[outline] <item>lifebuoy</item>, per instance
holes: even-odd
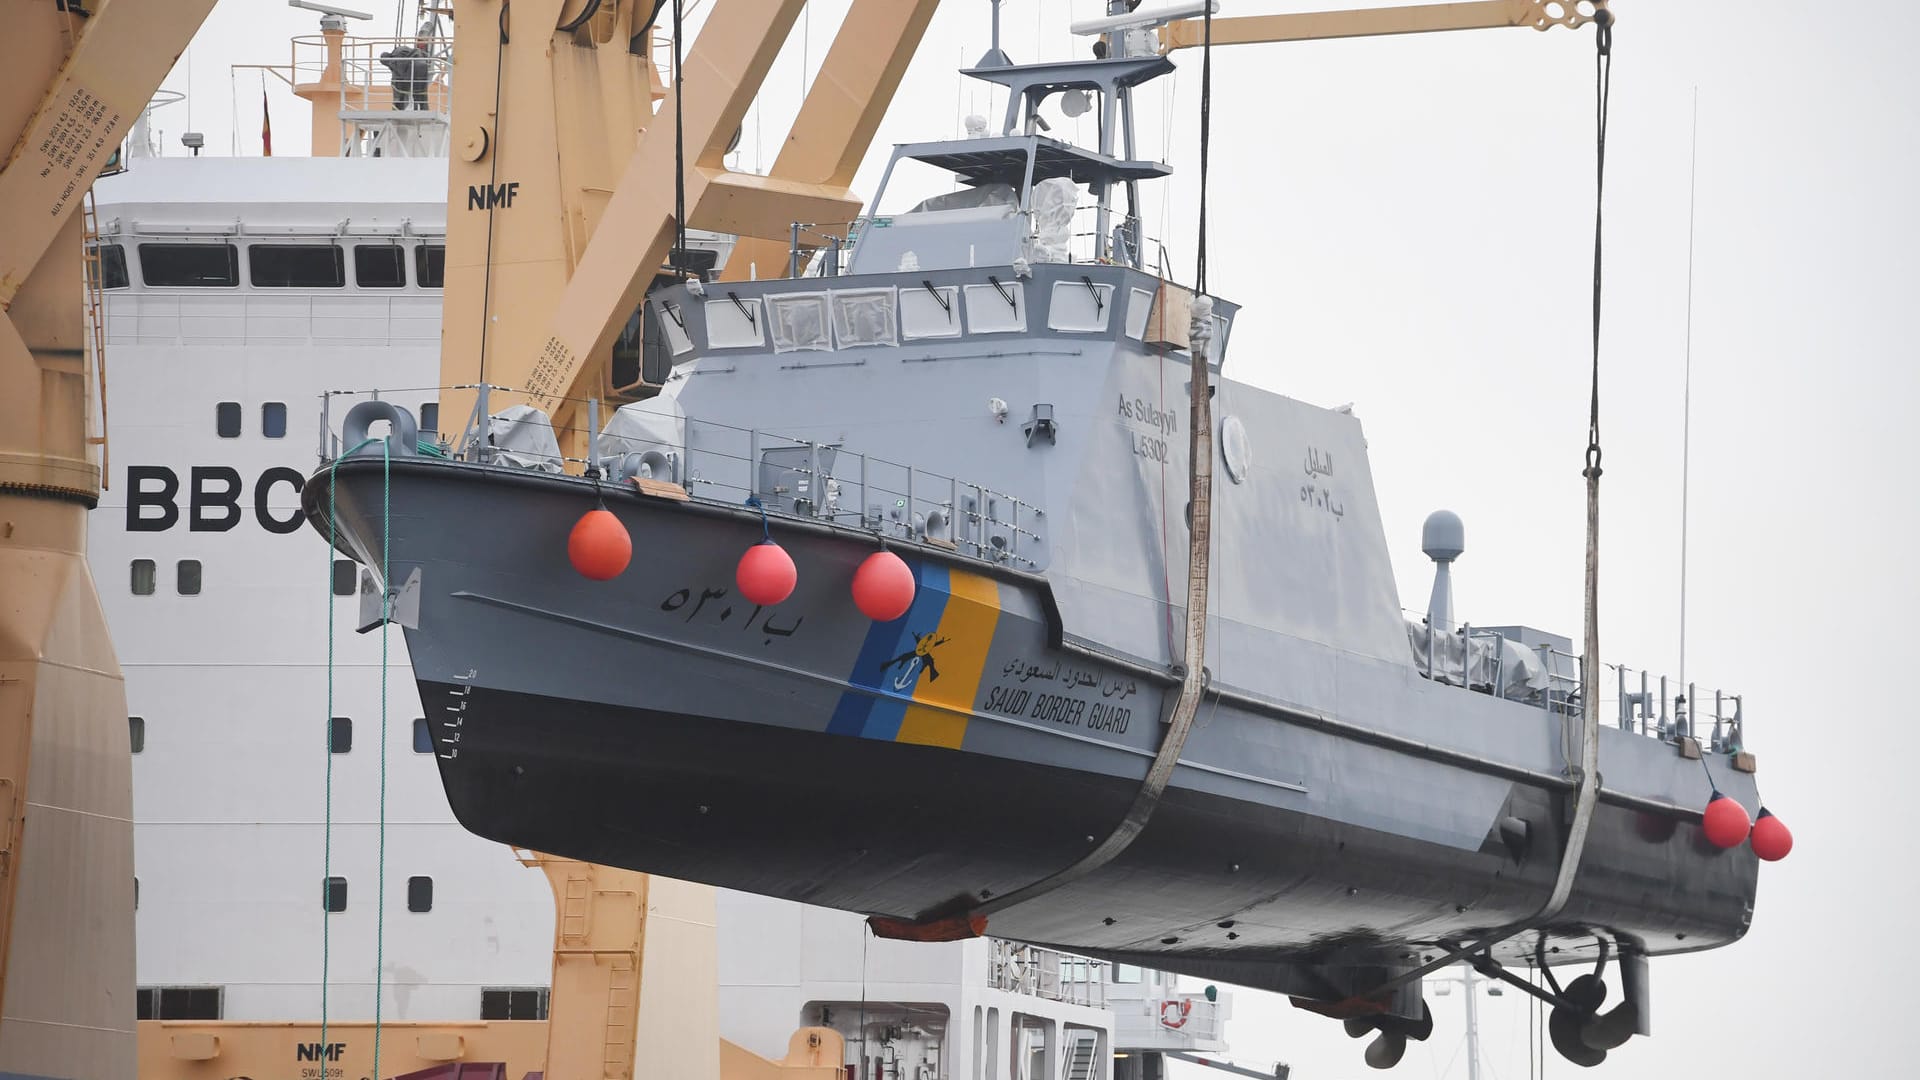
[[[1181,1028],[1187,1023],[1192,1006],[1192,1000],[1188,999],[1162,1001],[1160,1012],[1160,1022],[1166,1027],[1173,1029]]]

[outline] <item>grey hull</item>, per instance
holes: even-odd
[[[733,564],[761,534],[760,518],[744,508],[653,500],[609,487],[603,497],[634,537],[634,563],[614,582],[588,582],[568,566],[566,534],[597,496],[586,480],[406,458],[391,464],[390,580],[421,574],[418,620],[406,634],[451,805],[468,829],[502,842],[744,890],[903,919],[940,916],[1052,874],[1079,857],[1120,820],[1159,743],[1170,677],[1063,645],[1046,580],[919,545],[896,545],[920,582],[913,610],[894,624],[872,624],[852,606],[847,584],[874,541],[821,523],[774,521],[774,534],[799,565],[799,588],[785,604],[762,610],[735,595]],[[1540,710],[1414,679],[1375,694],[1393,722],[1365,726],[1228,692],[1209,695],[1164,802],[1141,837],[1104,870],[992,916],[991,933],[1314,997],[1353,991],[1338,971],[1394,970],[1436,944],[1526,922],[1552,891],[1567,786],[1552,763],[1558,724]],[[1709,948],[1741,937],[1751,916],[1758,866],[1750,849],[1713,849],[1698,826],[1698,766],[1657,741],[1610,730],[1601,761],[1607,787],[1570,904],[1546,931],[1561,960],[1591,955],[1596,935],[1636,941],[1653,953]],[[338,464],[338,528],[341,547],[378,568],[383,463],[360,456]],[[307,486],[307,513],[327,533],[326,473]],[[1720,787],[1752,805],[1751,776],[1729,772]],[[1505,944],[1508,958],[1531,957],[1538,934]],[[1446,701],[1447,730],[1432,730],[1432,701]]]

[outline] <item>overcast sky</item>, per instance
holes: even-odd
[[[1608,661],[1678,673],[1682,388],[1687,328],[1689,103],[1699,94],[1697,239],[1694,258],[1691,524],[1686,676],[1743,695],[1763,796],[1794,830],[1798,847],[1785,863],[1764,865],[1752,934],[1728,949],[1652,963],[1656,1034],[1618,1050],[1600,1072],[1650,1078],[1912,1075],[1896,1011],[1911,997],[1899,955],[1869,945],[1914,893],[1902,774],[1917,585],[1911,541],[1917,453],[1904,417],[1920,387],[1909,322],[1920,280],[1918,9],[1912,4],[1619,0],[1609,152],[1603,386],[1602,650]],[[1423,606],[1430,570],[1417,548],[1421,518],[1442,505],[1464,516],[1469,548],[1457,567],[1456,612],[1475,624],[1521,622],[1579,638],[1593,196],[1593,31],[1539,33],[1524,30],[1226,49],[1215,54],[1211,285],[1246,307],[1235,330],[1229,375],[1322,405],[1353,404],[1364,425],[1405,606]],[[192,120],[214,152],[258,153],[260,77],[228,65],[283,61],[287,35],[312,32],[315,17],[269,0],[224,0],[167,86],[193,90]],[[953,70],[987,48],[987,0],[948,0],[937,17],[860,178],[869,192],[888,143],[952,135],[962,111],[990,112],[984,87],[962,87]],[[1235,990],[1232,1058],[1263,1067],[1285,1059],[1301,1080],[1362,1077],[1361,1044],[1276,997]],[[1147,150],[1182,170],[1147,225],[1192,274],[1199,54],[1184,52],[1179,76],[1142,92]],[[769,163],[805,81],[830,42],[847,3],[815,0],[743,132],[740,167]],[[1098,13],[1100,0],[1006,0],[1006,49],[1018,60],[1085,55],[1066,23]],[[1526,1009],[1512,993],[1480,1009],[1487,1076],[1526,1077]],[[1394,1074],[1465,1076],[1459,995],[1435,999],[1437,1030]],[[305,106],[278,89],[269,94],[281,153],[305,145]],[[1291,0],[1226,0],[1222,15],[1306,9]],[[188,119],[179,104],[157,120],[173,141]],[[364,0],[385,34],[394,8]],[[1577,1072],[1548,1051],[1550,1074]]]

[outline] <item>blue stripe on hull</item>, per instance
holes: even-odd
[[[913,678],[904,694],[893,691],[890,685],[900,670],[884,667],[890,660],[914,651],[917,634],[932,632],[939,624],[950,596],[949,573],[943,565],[924,563],[914,567],[916,592],[907,614],[892,622],[872,624],[846,681],[873,693],[850,689],[844,692],[826,729],[830,733],[891,741],[898,735],[901,723],[912,700]]]

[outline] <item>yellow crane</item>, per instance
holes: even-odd
[[[0,44],[0,140],[10,148],[0,172],[0,820],[0,1075],[130,1076],[134,1061],[133,874],[130,761],[122,680],[86,557],[86,512],[97,500],[102,475],[92,456],[104,433],[92,422],[101,363],[84,320],[82,201],[214,3],[207,0],[64,0],[58,3],[10,4]]]

